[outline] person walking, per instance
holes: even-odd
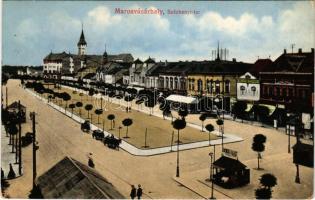
[[[131,199],[134,199],[136,197],[137,191],[134,185],[131,185],[131,190],[130,195]]]
[[[139,183],[137,191],[137,195],[138,199],[141,199],[142,195],[142,189],[140,184]]]

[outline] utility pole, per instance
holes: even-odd
[[[33,137],[33,191],[36,187],[36,183],[35,182],[37,174],[36,169],[36,150],[38,150],[38,147],[36,143],[37,143],[36,140],[36,132],[35,123],[36,125],[35,120],[35,112],[32,112],[32,121]]]
[[[6,86],[6,109],[8,106],[8,88]]]
[[[19,156],[18,154],[19,160],[19,173],[21,176],[22,172],[22,153],[21,138],[21,122],[22,118],[21,105],[19,100],[18,104],[19,114],[19,119],[20,117],[19,122],[19,149],[18,147],[19,151]]]

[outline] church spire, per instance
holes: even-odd
[[[85,38],[83,30],[83,22],[82,24],[82,29],[81,33],[80,38],[77,44],[78,48],[78,54],[80,55],[84,55],[86,53],[86,49],[87,43],[85,40]]]

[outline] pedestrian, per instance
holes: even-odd
[[[134,185],[131,185],[131,187],[130,198],[133,199],[136,197],[136,193],[137,193],[136,189]]]
[[[92,168],[96,167],[95,166],[95,165],[92,158],[92,153],[89,153],[88,158],[88,166]]]
[[[138,184],[137,195],[138,199],[141,199],[142,195],[142,189],[140,184]]]
[[[10,165],[10,169],[7,177],[9,178],[7,179],[12,179],[16,177],[16,175],[14,171],[11,163],[8,165]]]

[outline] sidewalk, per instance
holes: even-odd
[[[15,153],[11,153],[12,151],[12,145],[8,145],[9,143],[9,137],[7,137],[5,131],[4,126],[1,126],[1,167],[4,173],[4,179],[8,179],[7,178],[10,168],[10,163],[11,163],[16,176],[17,177],[23,175],[23,164],[21,174],[19,174],[19,166],[15,161]]]
[[[167,153],[169,153],[173,151],[177,151],[177,145],[170,146],[166,147],[150,149],[140,149],[122,140],[122,142],[119,147],[133,155],[140,156],[150,156],[162,154]],[[72,113],[67,111],[65,114],[65,109],[60,107],[52,102],[47,103],[49,102],[44,98],[39,96],[32,91],[28,89],[25,91],[27,91],[34,96],[40,99],[56,110],[66,115],[79,123],[83,123],[85,120],[74,114],[70,114]],[[209,146],[209,141],[203,141],[201,142],[197,142],[186,144],[180,144],[179,146],[179,150],[185,150],[197,148],[205,147]],[[243,139],[235,135],[231,134],[226,134],[225,132],[224,136],[223,141],[224,144],[229,143],[231,143],[243,141]],[[210,141],[210,145],[221,145],[222,141],[220,137],[219,139],[213,140]],[[187,123],[187,125],[197,129],[201,130],[201,127],[197,125],[189,123]],[[91,124],[91,131],[96,130],[101,128],[96,127],[95,125]],[[217,130],[212,133],[220,136],[220,134]],[[104,130],[105,136],[109,135],[111,134],[105,131]],[[162,117],[158,113],[153,116]],[[171,120],[171,118],[166,118],[167,120]]]

